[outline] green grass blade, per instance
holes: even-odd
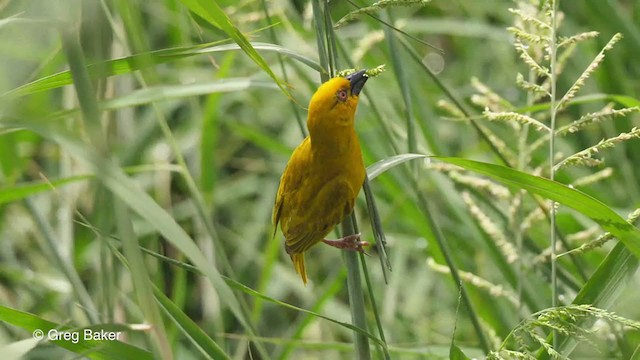
[[[458,346],[453,343],[452,342],[450,349],[449,359],[452,360],[471,360],[470,358],[466,356],[464,352]]]
[[[291,155],[293,149],[279,141],[261,131],[257,131],[255,127],[244,124],[240,122],[233,122],[226,125],[230,128],[229,129],[240,137],[247,140],[273,154]]]
[[[640,230],[627,222],[610,208],[598,200],[580,191],[571,188],[563,184],[540,177],[535,176],[502,166],[459,158],[443,157],[436,156],[435,159],[450,163],[478,173],[492,177],[506,184],[520,189],[524,189],[572,208],[589,217],[624,243],[631,253],[640,259]]]
[[[80,174],[58,179],[43,181],[36,181],[19,183],[11,186],[0,188],[0,205],[23,199],[47,191],[55,191],[56,189],[65,185],[77,183],[89,179],[95,178],[95,174]],[[181,171],[179,167],[172,165],[140,165],[123,168],[125,173],[132,174],[148,172],[166,171],[177,172]]]
[[[622,293],[633,281],[634,276],[639,268],[640,262],[625,246],[622,242],[619,242],[607,256],[587,282],[582,288],[572,303],[575,304],[589,304],[601,309],[610,309]],[[578,346],[578,341],[572,337],[563,337],[560,343],[556,350],[560,353],[568,356]],[[550,359],[547,351],[539,353],[538,359]],[[588,327],[587,321],[593,323],[593,319],[585,321],[577,326],[584,328]]]
[[[20,17],[21,14],[17,14],[1,19],[0,20],[0,28],[1,28],[12,23],[19,22],[26,22],[30,21],[30,20],[23,18]]]
[[[321,65],[316,61],[290,49],[275,44],[260,42],[250,42],[250,45],[255,49],[271,52],[291,58],[298,61],[312,69],[321,73],[325,72]],[[224,45],[211,46],[193,51],[193,54],[202,54],[226,51],[235,51],[243,49],[239,44],[226,44]]]
[[[369,180],[373,180],[374,179],[381,174],[394,167],[405,162],[416,159],[429,157],[427,155],[419,154],[412,154],[402,154],[393,156],[379,161],[367,167],[367,172]]]
[[[623,243],[618,243],[601,264],[580,291],[574,300],[572,304],[591,304],[596,307],[604,309],[610,309],[615,303],[622,293],[629,285],[633,283],[633,278],[636,273],[640,263],[637,257],[626,248]],[[571,339],[568,341],[564,341],[559,348],[562,353],[570,353],[569,349],[573,349],[573,345]]]
[[[123,244],[123,252],[128,261],[130,275],[134,289],[136,299],[146,320],[153,324],[153,331],[157,337],[157,342],[158,349],[154,349],[156,357],[161,354],[165,359],[171,359],[171,349],[166,335],[164,322],[160,314],[160,310],[155,302],[153,302],[152,283],[145,263],[141,252],[139,249],[139,240],[137,235],[134,231],[129,210],[121,200],[115,198],[114,203],[114,208],[116,227]]]
[[[261,68],[273,79],[287,97],[292,98],[286,86],[273,72],[267,63],[251,44],[245,36],[238,28],[234,26],[231,20],[216,1],[196,0],[179,0],[187,7],[196,14],[222,30],[237,43],[244,52]]]
[[[340,292],[343,288],[346,275],[346,269],[342,269],[329,284],[320,291],[321,295],[316,298],[310,309],[312,312],[317,313]],[[305,314],[307,315],[298,322],[290,333],[289,339],[294,341],[302,339],[303,333],[313,322],[316,317],[310,314]],[[289,342],[284,347],[280,353],[273,357],[279,360],[285,360],[290,357],[290,353],[294,351],[296,343]],[[349,349],[350,351],[352,347],[350,344]]]
[[[8,203],[26,198],[39,193],[49,191],[58,187],[88,179],[94,177],[88,173],[84,175],[78,175],[60,179],[53,180],[49,182],[37,182],[21,183],[10,186],[4,187],[0,189],[0,204]]]
[[[190,46],[152,51],[112,60],[87,65],[86,69],[91,78],[95,79],[101,76],[110,76],[126,74],[142,69],[146,66],[163,64],[194,56],[219,52],[243,50],[238,44],[231,44],[219,45],[228,40],[224,40],[196,46]],[[3,94],[0,98],[14,98],[33,94],[62,87],[73,83],[70,71],[66,70],[35,80]],[[324,71],[322,67],[315,61],[292,50],[274,44],[264,43],[251,43],[255,49],[270,52],[274,52],[294,59],[317,71]],[[143,58],[152,59],[152,63],[141,61]]]
[[[64,256],[57,242],[57,235],[45,217],[31,199],[26,199],[24,203],[33,218],[37,228],[44,239],[44,252],[50,255],[51,264],[62,272],[71,285],[73,290],[87,317],[93,323],[98,322],[99,318],[97,308],[86,287],[71,261]]]
[[[184,98],[209,94],[214,93],[241,91],[251,88],[260,88],[269,89],[276,88],[273,83],[269,82],[244,78],[227,78],[208,82],[179,85],[153,86],[134,91],[126,95],[116,98],[104,101],[100,104],[103,110],[113,110],[121,108],[146,104],[158,101],[164,101],[170,99]]]
[[[330,74],[330,61],[328,58],[328,53],[325,34],[326,34],[326,29],[324,29],[325,23],[323,13],[323,9],[320,0],[312,0],[311,3],[313,11],[314,24],[316,31],[316,41],[320,65],[324,70],[320,74],[321,82],[326,82],[332,74]]]
[[[346,328],[368,338],[381,345],[383,344],[380,339],[379,339],[364,329],[361,328],[346,322],[339,321],[324,315],[308,310],[292,305],[270,297],[254,290],[232,279],[225,277],[225,279],[228,285],[233,288],[254,297],[260,298],[269,302],[294,310],[320,318],[331,322]]]
[[[203,355],[207,356],[211,359],[230,359],[230,356],[226,354],[222,348],[211,338],[190,318],[183,311],[155,286],[154,285],[153,290],[156,299],[166,313],[176,324],[187,338],[203,352]]]

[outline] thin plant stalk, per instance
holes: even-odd
[[[389,47],[389,53],[390,53],[393,66],[393,70],[401,90],[403,100],[405,108],[406,119],[407,143],[407,151],[410,153],[416,153],[417,145],[416,146],[415,124],[415,120],[413,112],[411,93],[405,70],[405,67],[399,53],[396,41],[397,40],[391,28],[385,27],[384,31]],[[387,10],[384,14],[385,20],[393,22],[389,11]],[[415,164],[413,162],[412,170],[416,169]]]
[[[551,13],[551,37],[549,46],[550,48],[550,74],[551,72],[550,85],[551,94],[550,103],[550,131],[549,154],[550,180],[554,180],[555,176],[554,164],[556,117],[557,112],[556,105],[556,83],[557,79],[556,68],[556,53],[557,49],[556,45],[557,29],[557,5],[558,1],[552,0],[551,5],[552,6]],[[551,269],[552,307],[557,307],[557,294],[558,288],[556,272],[557,272],[556,245],[556,214],[555,203],[551,200],[550,215],[550,232],[551,254]],[[558,344],[558,334],[554,329],[552,337],[553,347],[556,348]]]
[[[377,309],[373,311],[374,316],[381,340],[383,345],[382,350],[386,360],[391,360],[390,354],[388,348],[386,344],[386,339],[384,333],[381,319],[378,312],[372,285],[366,263],[365,254],[359,254],[365,280],[367,287],[368,293],[372,308]],[[384,273],[385,264],[383,264],[382,268]]]
[[[32,199],[25,199],[24,203],[43,238],[42,246],[45,253],[48,253],[51,257],[51,264],[55,266],[62,272],[69,282],[73,291],[76,295],[81,308],[91,324],[96,324],[100,322],[98,314],[97,308],[82,281],[81,277],[71,263],[61,253],[56,243],[56,235],[45,217],[34,203]]]
[[[269,25],[269,35],[271,39],[273,44],[280,44],[278,37],[273,26],[273,22],[269,12],[268,7],[265,0],[261,0],[261,4],[267,21]],[[306,130],[304,121],[298,111],[294,102],[289,102],[291,107],[297,123],[300,129],[304,136],[306,136]],[[283,57],[280,53],[277,57],[284,81],[288,84],[289,82],[288,74],[285,67]]]
[[[489,136],[485,130],[477,124],[477,122],[473,120],[471,113],[464,104],[453,92],[450,88],[446,85],[424,64],[421,57],[408,43],[405,39],[400,38],[398,39],[412,59],[429,75],[434,82],[461,112],[464,114],[465,118],[470,119],[469,123],[472,125],[478,134],[483,140],[492,150],[492,151],[501,161],[504,164],[511,167],[510,163],[506,156],[490,141]]]
[[[362,287],[362,282],[360,272],[360,266],[358,256],[354,251],[344,251],[343,254],[347,268],[347,282],[349,301],[353,325],[366,330],[367,328],[366,317],[364,309],[364,295]],[[358,332],[354,332],[354,344],[358,360],[371,359],[371,356],[368,339],[365,335]],[[345,236],[356,233],[353,213],[352,216],[346,218],[341,225],[341,235]]]
[[[481,347],[485,354],[488,354],[491,350],[489,342],[480,322],[479,315],[475,309],[472,302],[460,277],[457,266],[454,261],[452,253],[441,229],[432,214],[431,208],[425,196],[421,191],[417,191],[418,199],[418,203],[429,224],[430,229],[449,268],[454,282],[459,289],[460,294],[469,314],[470,319],[478,337]],[[417,181],[414,177],[410,176],[413,189],[417,189]]]
[[[318,31],[317,38],[318,49],[320,61],[322,67],[329,70],[329,77],[325,74],[321,74],[321,79],[323,82],[327,80],[334,74],[337,55],[335,51],[335,41],[333,37],[333,32],[328,29],[331,25],[331,21],[324,14],[328,9],[329,5],[327,0],[325,0],[321,5],[320,0],[313,0],[312,5],[314,20]],[[360,273],[360,268],[357,254],[350,252],[344,252],[344,257],[347,269],[347,283],[352,320],[353,325],[363,329],[367,329],[365,310],[364,298]],[[371,359],[371,355],[370,351],[368,338],[363,334],[354,331],[354,342],[355,350],[358,360]],[[355,234],[357,226],[353,213],[352,216],[346,218],[341,225],[341,236]]]
[[[316,38],[318,50],[319,61],[321,65],[321,67],[326,71],[322,73],[320,75],[321,82],[326,82],[330,76],[328,71],[329,69],[329,61],[327,57],[327,49],[324,35],[325,31],[324,26],[324,16],[322,16],[322,12],[321,5],[319,0],[312,0],[312,6],[315,26],[317,35]]]
[[[408,177],[417,193],[420,206],[429,223],[434,236],[451,272],[454,281],[459,288],[463,301],[469,312],[470,317],[483,351],[488,354],[491,349],[488,341],[480,323],[479,317],[467,292],[460,278],[454,261],[447,243],[444,238],[442,231],[433,217],[428,203],[418,186],[416,176],[411,174]],[[442,82],[418,58],[417,60],[432,78],[455,103],[462,112],[467,116],[469,114],[464,107]],[[414,49],[409,46],[403,39],[399,39],[411,56],[416,60],[417,55]],[[480,134],[484,136],[488,144],[492,144],[482,129],[473,121],[471,121]],[[508,160],[504,157],[498,149],[494,148],[495,154],[499,156],[505,164],[509,164]]]
[[[518,195],[520,199],[520,204],[516,210],[512,228],[514,232],[516,246],[518,253],[523,253],[523,234],[520,228],[520,224],[523,218],[523,214],[522,201],[524,197],[524,192],[520,191]],[[518,143],[518,158],[517,169],[523,171],[526,166],[527,141],[529,130],[529,124],[524,124],[521,130]],[[523,314],[523,303],[522,299],[523,293],[523,286],[522,282],[525,262],[520,257],[516,264],[517,282],[518,308],[518,314]],[[533,105],[534,101],[534,97],[532,93],[528,91],[527,96],[527,106],[529,107]],[[529,83],[535,81],[535,74],[531,69],[528,75]]]

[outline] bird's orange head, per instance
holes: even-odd
[[[360,92],[368,79],[365,69],[345,77],[335,77],[324,83],[320,86],[313,96],[309,105],[307,125],[312,136],[316,133],[325,132],[339,129],[346,126],[353,127],[354,121],[354,117],[357,106]]]

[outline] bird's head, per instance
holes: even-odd
[[[336,77],[331,79],[320,86],[311,99],[309,106],[309,114],[307,124],[311,134],[318,131],[336,129],[347,126],[353,126],[354,122],[354,117],[357,106],[360,92],[368,79],[365,69],[344,77]]]

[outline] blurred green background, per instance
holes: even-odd
[[[310,283],[304,287],[285,252],[280,232],[272,239],[271,212],[279,178],[293,149],[301,141],[308,100],[320,83],[323,61],[317,38],[335,40],[335,69],[370,68],[386,63],[386,72],[368,81],[356,118],[366,166],[402,153],[459,157],[506,165],[472,123],[479,124],[519,171],[549,177],[548,144],[530,150],[542,133],[513,122],[487,122],[482,110],[521,112],[549,125],[548,97],[536,99],[516,85],[517,73],[542,85],[544,78],[533,76],[514,48],[514,35],[506,29],[521,21],[509,9],[540,10],[538,1],[432,1],[422,5],[394,3],[330,31],[326,28],[366,2],[275,0],[211,1],[141,0],[0,0],[0,305],[0,345],[9,357],[44,358],[174,358],[312,359],[355,358],[351,320],[342,253],[325,245],[312,248],[306,258]],[[551,306],[549,221],[539,209],[547,203],[520,190],[434,160],[419,159],[392,168],[371,182],[392,268],[386,285],[375,248],[366,260],[376,307],[365,297],[368,332],[379,339],[374,314],[379,315],[390,355],[395,359],[449,358],[452,339],[470,357],[484,357],[475,317],[490,348],[496,350],[523,319]],[[640,125],[640,0],[559,1],[560,37],[595,30],[601,35],[578,44],[557,78],[558,95],[564,94],[616,32],[624,36],[557,119],[558,128],[604,108],[632,108],[629,116],[611,116],[556,140],[558,160]],[[632,320],[640,319],[638,260],[614,240],[590,251],[559,257],[557,273],[559,305],[571,304],[579,293],[593,305]],[[568,167],[558,172],[556,179],[596,198],[624,218],[640,206],[640,141],[636,137],[593,155],[605,161],[594,167]],[[640,332],[618,322],[601,320],[570,357],[580,359],[628,359],[639,355]],[[560,204],[557,217],[560,254],[595,239],[604,232],[591,218]],[[29,335],[36,328],[89,328],[124,331],[124,342],[36,342]],[[437,239],[439,231],[462,277],[473,309],[459,303],[460,294]],[[361,192],[355,212],[364,240],[374,242],[371,216]],[[512,342],[506,348],[533,353],[541,346],[529,338]],[[453,99],[459,99],[468,116],[457,116],[440,105]],[[242,51],[236,44],[241,31],[256,49]],[[383,347],[371,339],[372,357],[383,358]],[[291,97],[280,89],[266,69],[274,73]],[[542,338],[549,334],[549,326],[536,329]],[[318,29],[318,9],[327,17]],[[593,321],[576,326],[591,330]],[[300,309],[324,315],[338,324]]]

